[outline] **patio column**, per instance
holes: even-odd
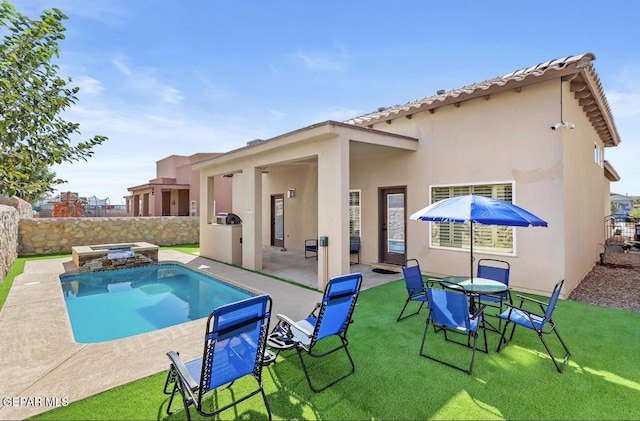
[[[318,247],[318,288],[323,291],[330,278],[349,273],[349,218],[348,214],[349,192],[349,139],[337,136],[318,142],[318,238],[326,236],[328,240],[328,247]]]
[[[252,270],[258,270],[262,269],[262,206],[261,202],[262,190],[262,172],[260,168],[254,166],[243,169],[241,202],[242,204],[242,214],[238,216],[242,217],[242,267]]]

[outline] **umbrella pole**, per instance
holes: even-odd
[[[473,282],[473,269],[474,265],[473,250],[473,221],[471,221],[470,224],[470,275],[470,280],[472,284]]]

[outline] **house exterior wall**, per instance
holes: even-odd
[[[172,155],[156,162],[156,177],[146,184],[129,188],[133,195],[126,200],[130,214],[134,216],[196,216],[198,211],[200,198],[199,173],[191,168],[191,164],[196,161],[217,155],[216,153],[199,153],[190,156]],[[217,204],[220,212],[231,212],[231,181],[221,178],[216,180],[217,188]]]
[[[171,178],[176,178],[176,182],[187,182],[187,180],[184,176],[184,166],[189,164],[189,157],[185,156],[177,155],[171,155],[156,162],[156,173],[158,178],[162,177]],[[181,167],[183,170],[181,175],[180,171]]]
[[[242,265],[247,269],[258,270],[262,268],[262,245],[269,241],[264,225],[269,215],[269,209],[264,207],[265,200],[270,200],[271,191],[264,188],[263,183],[264,176],[262,169],[267,168],[270,176],[273,167],[274,175],[271,188],[279,190],[285,186],[290,187],[291,180],[279,182],[275,171],[287,172],[286,167],[315,162],[318,168],[317,174],[324,174],[317,181],[317,210],[317,232],[308,237],[328,236],[331,246],[319,252],[319,261],[326,261],[325,265],[319,265],[319,288],[328,281],[329,277],[344,273],[349,269],[348,238],[348,191],[349,187],[348,139],[344,139],[328,125],[276,142],[279,146],[267,145],[262,149],[260,145],[245,154],[239,154],[238,158],[211,168],[203,167],[199,169],[201,183],[211,186],[209,179],[228,173],[233,173],[233,211],[243,219],[243,230]],[[212,221],[210,203],[203,203],[204,207],[201,211],[201,255],[206,256],[216,255],[216,247],[225,247],[215,242],[215,225]],[[206,193],[210,197],[215,191],[215,187]],[[304,183],[312,186],[314,182],[310,179]],[[299,235],[301,247],[305,235]]]
[[[411,181],[411,176],[416,165],[417,152],[398,151],[369,154],[363,156],[351,155],[350,190],[360,190],[361,210],[361,262],[374,263],[379,262],[380,249],[379,244],[379,222],[380,218],[379,205],[379,188],[407,186],[407,201],[411,196]],[[407,240],[410,241],[414,236],[407,231]],[[407,218],[411,208],[407,207]]]
[[[596,262],[604,239],[602,227],[608,201],[609,182],[602,167],[594,161],[594,146],[604,146],[581,105],[570,90],[570,83],[557,78],[476,98],[403,117],[372,124],[369,134],[347,129],[334,136],[317,137],[316,127],[328,127],[332,124],[321,124],[284,135],[262,145],[235,151],[228,159],[200,167],[201,179],[233,171],[233,211],[243,218],[243,236],[249,233],[249,240],[243,242],[243,267],[261,269],[260,245],[268,245],[270,234],[270,198],[272,194],[285,194],[285,249],[302,250],[305,238],[328,235],[330,247],[320,253],[318,269],[337,274],[348,270],[348,191],[361,191],[361,262],[374,263],[379,262],[379,190],[386,187],[406,187],[406,255],[419,260],[423,271],[436,276],[469,274],[469,250],[437,248],[430,245],[430,223],[408,220],[409,215],[430,204],[430,190],[434,186],[510,183],[513,187],[513,202],[549,222],[547,228],[514,227],[514,252],[500,254],[474,250],[475,261],[484,257],[505,259],[511,263],[510,285],[518,291],[548,294],[559,279],[566,279],[563,295],[567,296]],[[394,142],[393,134],[417,140],[417,147],[384,147],[384,141]],[[551,130],[551,126],[561,121],[571,121],[576,127]],[[201,215],[201,233],[211,223],[211,219]],[[296,199],[286,199],[286,190],[296,187]],[[389,133],[389,138],[375,139],[380,131]],[[201,253],[206,256],[209,245],[201,242]],[[323,268],[322,260],[326,256],[329,269]],[[268,173],[262,175],[260,169],[268,168]]]
[[[284,195],[284,248],[288,250],[304,251],[304,240],[317,238],[318,233],[318,174],[317,161],[303,164],[276,168],[263,175],[263,185],[262,206],[264,210],[262,217],[262,241],[264,245],[270,245],[271,231],[271,196],[276,195]],[[295,197],[291,198],[287,197],[287,191],[291,188],[295,189]]]
[[[609,182],[604,175],[604,171],[594,157],[594,145],[604,150],[604,145],[590,123],[573,95],[568,89],[567,84],[563,84],[563,119],[575,123],[575,130],[558,130],[563,149],[564,211],[564,221],[565,289],[569,291],[573,290],[599,259],[599,253],[603,251],[605,237],[603,221],[609,213],[606,208],[608,202]]]
[[[436,249],[429,246],[429,224],[421,221],[408,221],[408,215],[430,204],[430,188],[435,185],[465,185],[483,183],[512,182],[514,187],[514,202],[549,222],[549,228],[515,228],[515,252],[513,256],[499,256],[511,262],[511,285],[520,290],[536,292],[549,291],[565,273],[563,240],[564,236],[563,176],[562,171],[563,156],[562,141],[549,127],[560,119],[559,85],[551,81],[526,88],[492,95],[489,99],[480,98],[464,102],[460,107],[450,106],[437,109],[434,115],[426,112],[413,115],[411,119],[402,118],[393,120],[392,124],[383,123],[373,126],[379,130],[387,130],[419,138],[419,148],[415,154],[401,154],[397,159],[382,157],[375,161],[367,160],[352,168],[353,180],[363,180],[367,177],[375,177],[377,185],[407,185],[407,258],[419,258],[423,270],[435,275],[467,274],[469,270],[469,250]],[[366,215],[365,209],[377,212],[377,193],[363,188],[363,226],[377,223],[377,215]],[[377,232],[367,228],[363,237],[373,235],[376,241],[366,241],[367,248],[377,245]],[[497,256],[474,250],[475,259]],[[377,249],[373,254],[363,249],[363,261],[376,256]],[[535,273],[536,279],[532,280],[530,275]],[[373,216],[373,223],[367,220]]]

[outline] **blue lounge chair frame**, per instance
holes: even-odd
[[[483,335],[484,347],[479,350],[488,354],[486,334],[483,315],[485,305],[478,308],[474,314],[470,314],[468,293],[463,286],[444,281],[439,282],[444,288],[435,288],[431,286],[427,288],[427,296],[429,311],[420,349],[420,355],[427,358],[464,372],[470,375],[472,374],[480,329]],[[440,332],[444,333],[445,341],[471,348],[471,357],[468,367],[464,367],[458,364],[425,353],[425,346],[430,325],[433,325],[434,335]],[[466,341],[462,342],[449,338],[449,333],[466,336]]]
[[[360,262],[360,256],[361,238],[358,236],[350,236],[350,241],[349,245],[350,257],[355,254],[357,256],[356,261],[350,261],[350,264],[359,264]]]
[[[172,363],[164,386],[164,393],[171,396],[166,409],[167,415],[176,412],[171,409],[174,397],[180,394],[187,419],[192,419],[188,408],[193,405],[198,413],[204,416],[214,416],[257,394],[261,394],[270,420],[272,415],[262,384],[262,370],[266,348],[266,340],[271,311],[271,298],[267,295],[261,295],[218,307],[212,312],[207,321],[202,358],[184,363],[177,352],[171,351],[166,354]],[[253,390],[237,398],[231,393],[233,402],[210,411],[203,408],[203,400],[216,394],[218,390],[231,388],[235,381],[246,376],[252,376],[258,386]]]
[[[417,259],[409,259],[403,262],[402,267],[403,277],[405,282],[405,286],[407,290],[407,297],[403,307],[397,319],[398,322],[408,317],[418,314],[421,310],[427,301],[427,288],[430,281],[425,281],[422,276],[421,270]],[[420,304],[417,311],[403,317],[403,314],[410,302],[419,302]]]
[[[316,239],[306,239],[305,242],[304,246],[305,258],[311,257],[315,257],[317,260],[318,252],[318,240]]]
[[[332,278],[327,285],[321,302],[317,304],[307,318],[296,322],[282,314],[276,315],[279,321],[272,331],[271,337],[280,336],[285,338],[297,352],[309,386],[313,392],[320,392],[346,378],[355,372],[355,365],[348,348],[349,342],[347,338],[348,329],[353,320],[353,314],[362,283],[362,276],[359,272]],[[340,350],[344,350],[351,367],[350,371],[325,385],[319,386],[313,383],[310,374],[310,365],[306,362],[307,356],[318,360]],[[330,349],[317,352],[316,347],[320,342],[329,337],[337,337],[340,341],[338,345]]]
[[[507,305],[508,309],[501,313],[498,317],[506,321],[497,350],[498,352],[509,342],[513,339],[516,326],[520,325],[525,328],[535,331],[559,373],[562,373],[568,360],[571,355],[569,349],[559,333],[556,325],[552,319],[553,313],[557,305],[558,300],[565,280],[560,280],[555,286],[552,294],[547,303],[526,296],[518,295],[516,296],[521,299],[519,306]],[[543,336],[554,333],[564,349],[565,355],[561,364],[558,363]],[[526,303],[530,303],[534,304],[538,311],[525,310],[523,307]],[[506,338],[506,333],[510,323],[512,324],[512,329],[508,341]]]
[[[356,236],[350,236],[349,248],[350,256],[355,254],[357,257],[355,261],[350,261],[351,265],[360,263],[360,255],[361,241],[360,237]],[[318,258],[318,239],[307,239],[305,241],[304,248],[305,258],[312,257]]]

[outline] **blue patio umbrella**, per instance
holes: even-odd
[[[527,211],[509,202],[487,197],[475,195],[465,195],[442,200],[432,204],[410,215],[410,220],[418,220],[434,222],[465,223],[470,221],[470,234],[471,280],[473,283],[473,224],[478,223],[488,225],[511,226],[540,226],[547,227],[547,222]]]

